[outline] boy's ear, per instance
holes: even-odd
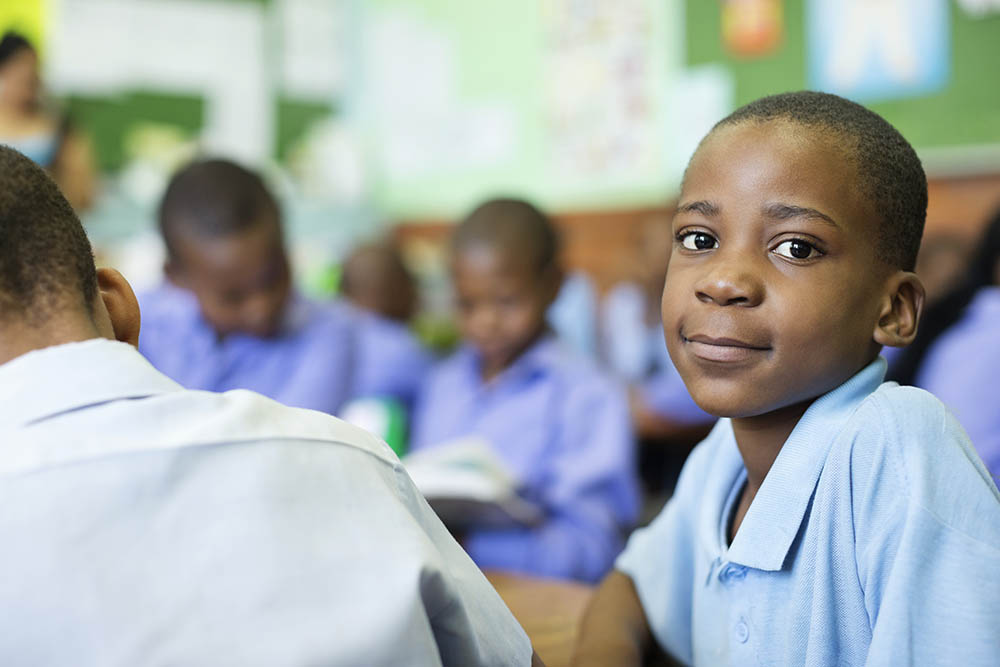
[[[919,278],[913,272],[897,271],[888,279],[873,337],[876,342],[883,346],[902,347],[910,344],[916,336],[918,324],[925,300],[925,290]]]
[[[99,298],[95,304],[94,318],[100,332],[105,337],[128,343],[137,347],[140,328],[140,310],[135,294],[127,281],[117,270],[106,268],[97,269]]]

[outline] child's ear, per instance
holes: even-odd
[[[883,346],[902,347],[910,344],[916,336],[918,324],[925,300],[925,290],[920,280],[914,272],[898,271],[888,278],[888,279],[873,337],[876,342]]]
[[[95,320],[101,335],[138,347],[140,325],[140,310],[135,294],[127,281],[117,270],[106,268],[97,269],[99,298],[95,304]]]

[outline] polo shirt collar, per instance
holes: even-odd
[[[466,370],[474,386],[488,387],[503,385],[512,382],[518,383],[546,373],[558,364],[561,358],[561,346],[555,335],[547,334],[531,345],[507,368],[489,383],[485,385],[481,378],[481,358],[477,351],[469,345],[460,350]]]
[[[721,468],[716,476],[718,487],[706,489],[708,502],[700,521],[703,538],[713,553],[724,554],[729,561],[759,570],[776,571],[782,569],[792,544],[798,533],[831,447],[849,417],[882,382],[887,368],[885,360],[879,357],[846,382],[813,402],[796,425],[783,446],[741,523],[739,530],[727,552],[719,526],[729,518],[722,516],[731,487],[742,477],[743,466],[729,420],[724,420],[727,440],[715,465]]]
[[[119,399],[139,398],[182,389],[179,385],[160,373],[130,345],[101,338],[33,350],[0,366],[0,431],[17,428],[62,413]]]

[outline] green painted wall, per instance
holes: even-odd
[[[870,104],[871,108],[889,120],[919,149],[972,145],[986,143],[1000,143],[1000,14],[978,19],[971,17],[954,2],[949,0],[951,16],[951,77],[947,86],[939,92],[927,96]],[[687,65],[720,63],[732,68],[736,85],[735,102],[740,105],[764,95],[807,87],[807,58],[805,38],[805,0],[784,0],[785,26],[784,42],[773,55],[755,60],[739,60],[726,53],[721,38],[720,19],[721,3],[716,1],[686,0]]]

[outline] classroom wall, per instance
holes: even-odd
[[[530,197],[568,223],[575,261],[609,277],[622,262],[608,248],[628,245],[631,221],[673,197],[687,159],[706,129],[736,106],[766,93],[823,85],[822,66],[847,50],[866,54],[863,70],[877,73],[844,90],[883,114],[914,142],[932,178],[928,226],[972,235],[1000,195],[1000,90],[995,81],[1000,55],[1000,12],[992,0],[672,0],[469,2],[465,0],[23,0],[0,7],[0,27],[15,25],[36,36],[44,51],[47,82],[73,116],[93,136],[107,185],[87,224],[96,237],[120,238],[151,227],[151,209],[171,168],[198,150],[227,153],[263,168],[288,202],[289,216],[303,238],[324,236],[334,258],[352,239],[390,219],[414,225],[449,224],[482,198],[504,193]],[[902,30],[916,73],[909,82],[887,80],[885,38]],[[836,21],[868,7],[880,6],[891,29],[855,33]]]

